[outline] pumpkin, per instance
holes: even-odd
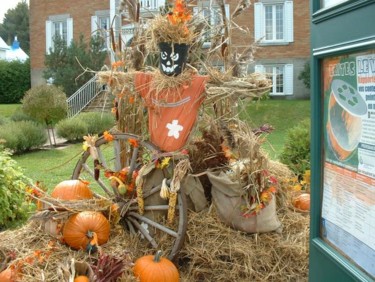
[[[64,225],[63,230],[63,239],[68,245],[74,249],[78,250],[82,249],[90,252],[94,252],[96,250],[97,246],[105,243],[109,240],[110,226],[109,222],[107,219],[102,213],[94,211],[84,211],[79,213],[78,213],[71,216]]]
[[[79,275],[81,276],[77,276],[74,280],[74,282],[90,282],[89,278],[88,277],[84,275]]]
[[[303,193],[293,198],[293,199],[292,203],[295,208],[300,210],[303,211],[309,211],[310,209],[310,194],[308,193]]]
[[[51,194],[52,197],[57,199],[64,200],[76,200],[91,199],[93,198],[93,194],[89,187],[88,186],[88,182],[87,182],[80,180],[65,180],[56,185],[54,189]]]
[[[8,268],[4,270],[5,271],[0,272],[0,282],[13,282],[15,281],[13,275],[14,277],[13,272],[11,268]]]
[[[179,273],[176,267],[171,261],[166,258],[161,257],[161,251],[158,251],[155,256],[151,255],[144,256],[137,259],[134,266],[133,271],[134,275],[142,282],[164,281],[173,282],[179,282]]]

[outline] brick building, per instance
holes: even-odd
[[[241,32],[233,31],[232,36],[232,46],[239,48],[245,48],[255,40],[260,40],[260,45],[255,54],[255,63],[249,66],[249,71],[267,72],[272,78],[274,87],[271,92],[272,96],[282,98],[309,98],[309,90],[304,87],[302,81],[298,80],[298,76],[302,70],[305,63],[309,60],[310,52],[310,37],[309,0],[259,0],[234,20],[237,25],[249,29],[252,38],[245,38]],[[68,43],[73,39],[78,39],[82,33],[87,41],[98,27],[106,29],[112,24],[120,28],[120,18],[115,16],[118,12],[120,0],[30,0],[30,48],[31,78],[32,86],[45,83],[43,78],[44,60],[45,53],[53,46],[53,36],[59,34]],[[218,8],[209,6],[209,0],[198,0],[197,4],[193,9],[195,13],[203,13],[206,19],[214,23],[215,19],[214,15]],[[141,0],[143,14],[159,11],[159,7],[164,5],[165,0]],[[238,0],[226,0],[226,11],[229,16],[238,4]],[[121,28],[128,40],[131,36],[131,26]]]

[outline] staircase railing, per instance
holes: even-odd
[[[71,118],[77,115],[103,90],[102,88],[104,87],[97,83],[97,75],[93,77],[81,87],[71,96],[67,99],[68,107],[68,118]]]

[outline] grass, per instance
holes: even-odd
[[[263,147],[268,153],[271,158],[276,160],[282,151],[285,141],[286,134],[288,130],[296,125],[301,121],[310,117],[310,100],[265,100],[252,103],[247,107],[247,111],[241,114],[241,118],[246,120],[254,127],[258,127],[266,123],[270,124],[275,129],[267,137],[267,139]]]
[[[21,106],[21,104],[0,104],[0,116],[5,117],[11,117],[15,111],[19,109]]]
[[[252,126],[257,127],[263,124],[267,123],[271,125],[275,128],[273,132],[267,136],[267,140],[264,144],[264,148],[268,151],[269,155],[272,159],[276,159],[282,150],[287,130],[297,124],[302,120],[310,117],[310,102],[299,100],[264,100],[252,104],[248,106],[246,114],[242,112],[242,118],[247,120]],[[82,143],[70,145],[63,149],[39,150],[13,157],[24,170],[26,176],[35,181],[38,180],[43,182],[49,190],[53,189],[59,182],[69,179],[82,151]]]

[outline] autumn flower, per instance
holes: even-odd
[[[104,131],[103,136],[106,141],[109,142],[114,140],[114,136],[110,133],[108,131]]]
[[[139,145],[138,140],[131,138],[128,140],[128,143],[132,146],[136,148],[140,146]]]
[[[191,14],[189,10],[186,7],[182,0],[176,0],[174,5],[173,10],[168,13],[167,17],[169,21],[172,25],[183,24],[184,24],[191,19]]]

